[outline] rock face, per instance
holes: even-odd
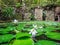
[[[35,19],[38,20],[42,20],[42,18],[43,12],[42,14],[43,10],[44,9],[36,8],[35,11]]]
[[[55,10],[56,14],[59,15],[60,15],[60,7],[56,7]]]
[[[59,19],[56,21],[60,22],[60,7],[56,7],[55,10],[55,16]]]
[[[44,20],[49,21],[54,21],[54,11],[52,10],[45,10],[45,12],[46,18],[45,16],[46,19]],[[39,8],[36,8],[35,11],[35,19],[37,20],[41,20],[39,21],[43,20],[43,16],[42,18],[43,14],[43,9]]]
[[[24,20],[30,20],[31,13],[25,13],[24,18]]]
[[[35,12],[33,14],[34,15],[34,18],[35,20],[39,20],[42,21],[44,19],[45,21],[59,21],[60,22],[60,7],[57,7],[50,10],[46,9],[44,10],[44,8],[34,8],[34,11],[31,12],[26,12],[21,9],[18,9],[16,11],[19,14],[17,18],[22,20],[22,18],[24,18],[24,20],[29,21],[31,20],[31,15],[32,15],[32,12]],[[43,12],[45,11],[45,17],[43,17],[44,16]],[[55,9],[53,10],[53,9]],[[56,10],[54,11],[54,10]]]
[[[54,21],[54,11],[50,10],[46,10],[46,21]]]

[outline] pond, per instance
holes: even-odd
[[[37,45],[60,45],[60,23],[56,22],[52,22],[40,21],[31,21],[29,22],[19,22],[18,25],[14,25],[13,23],[4,23],[2,24],[1,22],[0,27],[0,44],[3,45],[34,45],[32,44]],[[37,26],[38,29],[37,29],[38,35],[37,33],[36,38],[37,42],[33,41],[31,37],[31,33],[30,35],[29,32],[33,27],[33,24],[36,24]],[[38,27],[42,26],[44,27],[42,28],[38,28]],[[19,31],[17,34],[15,30]],[[23,42],[24,42],[24,43],[23,44]]]

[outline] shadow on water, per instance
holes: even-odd
[[[13,29],[13,31],[9,31],[8,34],[11,34],[16,35],[16,33]]]
[[[25,33],[29,33],[29,31],[25,30],[21,30],[21,32]]]
[[[57,40],[49,38],[44,34],[41,35],[36,37],[37,40],[48,40],[53,41],[59,43],[60,43],[60,40]]]
[[[60,30],[56,30],[54,31],[51,32],[55,32],[60,33]]]
[[[29,38],[31,37],[25,36],[19,38],[17,39],[24,40]]]
[[[1,43],[0,44],[8,44],[8,42],[3,42]]]
[[[14,38],[9,41],[9,43],[13,44],[14,40],[16,40],[15,36]]]

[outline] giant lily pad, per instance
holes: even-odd
[[[16,35],[16,39],[24,37],[30,37],[31,35],[27,33],[23,33],[21,32],[17,34]]]
[[[60,33],[52,32],[48,32],[46,33],[47,37],[57,40],[60,40]]]
[[[42,40],[38,41],[35,45],[57,45],[55,42],[47,40]]]
[[[19,40],[15,40],[12,45],[33,45],[33,43],[32,39],[28,38],[30,39],[25,39]]]
[[[14,36],[10,34],[6,34],[8,35],[0,35],[0,43],[9,42],[10,40],[14,38]]]

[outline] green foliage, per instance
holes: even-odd
[[[31,20],[35,20],[35,19],[34,15],[31,15],[30,18]]]
[[[39,5],[40,6],[44,6],[52,4],[56,5],[60,5],[60,0],[42,0],[44,1],[40,0],[25,0],[22,2],[19,3],[25,3],[28,8],[31,7],[29,8],[34,7]],[[16,4],[16,2],[14,2],[15,0],[1,0],[1,2],[2,2],[6,5],[14,5],[15,3],[17,7],[19,7],[22,5],[18,3]],[[18,1],[18,0],[15,1],[19,2]]]
[[[2,3],[3,1],[5,5],[14,5],[15,4],[14,0],[2,0]]]
[[[17,8],[21,6],[21,4],[20,3],[16,3],[16,6]]]
[[[14,11],[13,7],[5,7],[2,11],[2,16],[9,19],[10,17],[11,19],[14,15]]]
[[[48,0],[42,0],[44,1],[40,0],[40,6],[46,6],[48,4],[47,1]]]
[[[29,0],[24,1],[26,2],[26,6],[27,5],[30,7],[41,6],[51,5],[55,4],[53,5],[60,5],[60,0],[42,0],[44,1],[40,0],[31,0],[33,1]]]
[[[60,6],[60,0],[57,0],[55,4],[59,6]]]

